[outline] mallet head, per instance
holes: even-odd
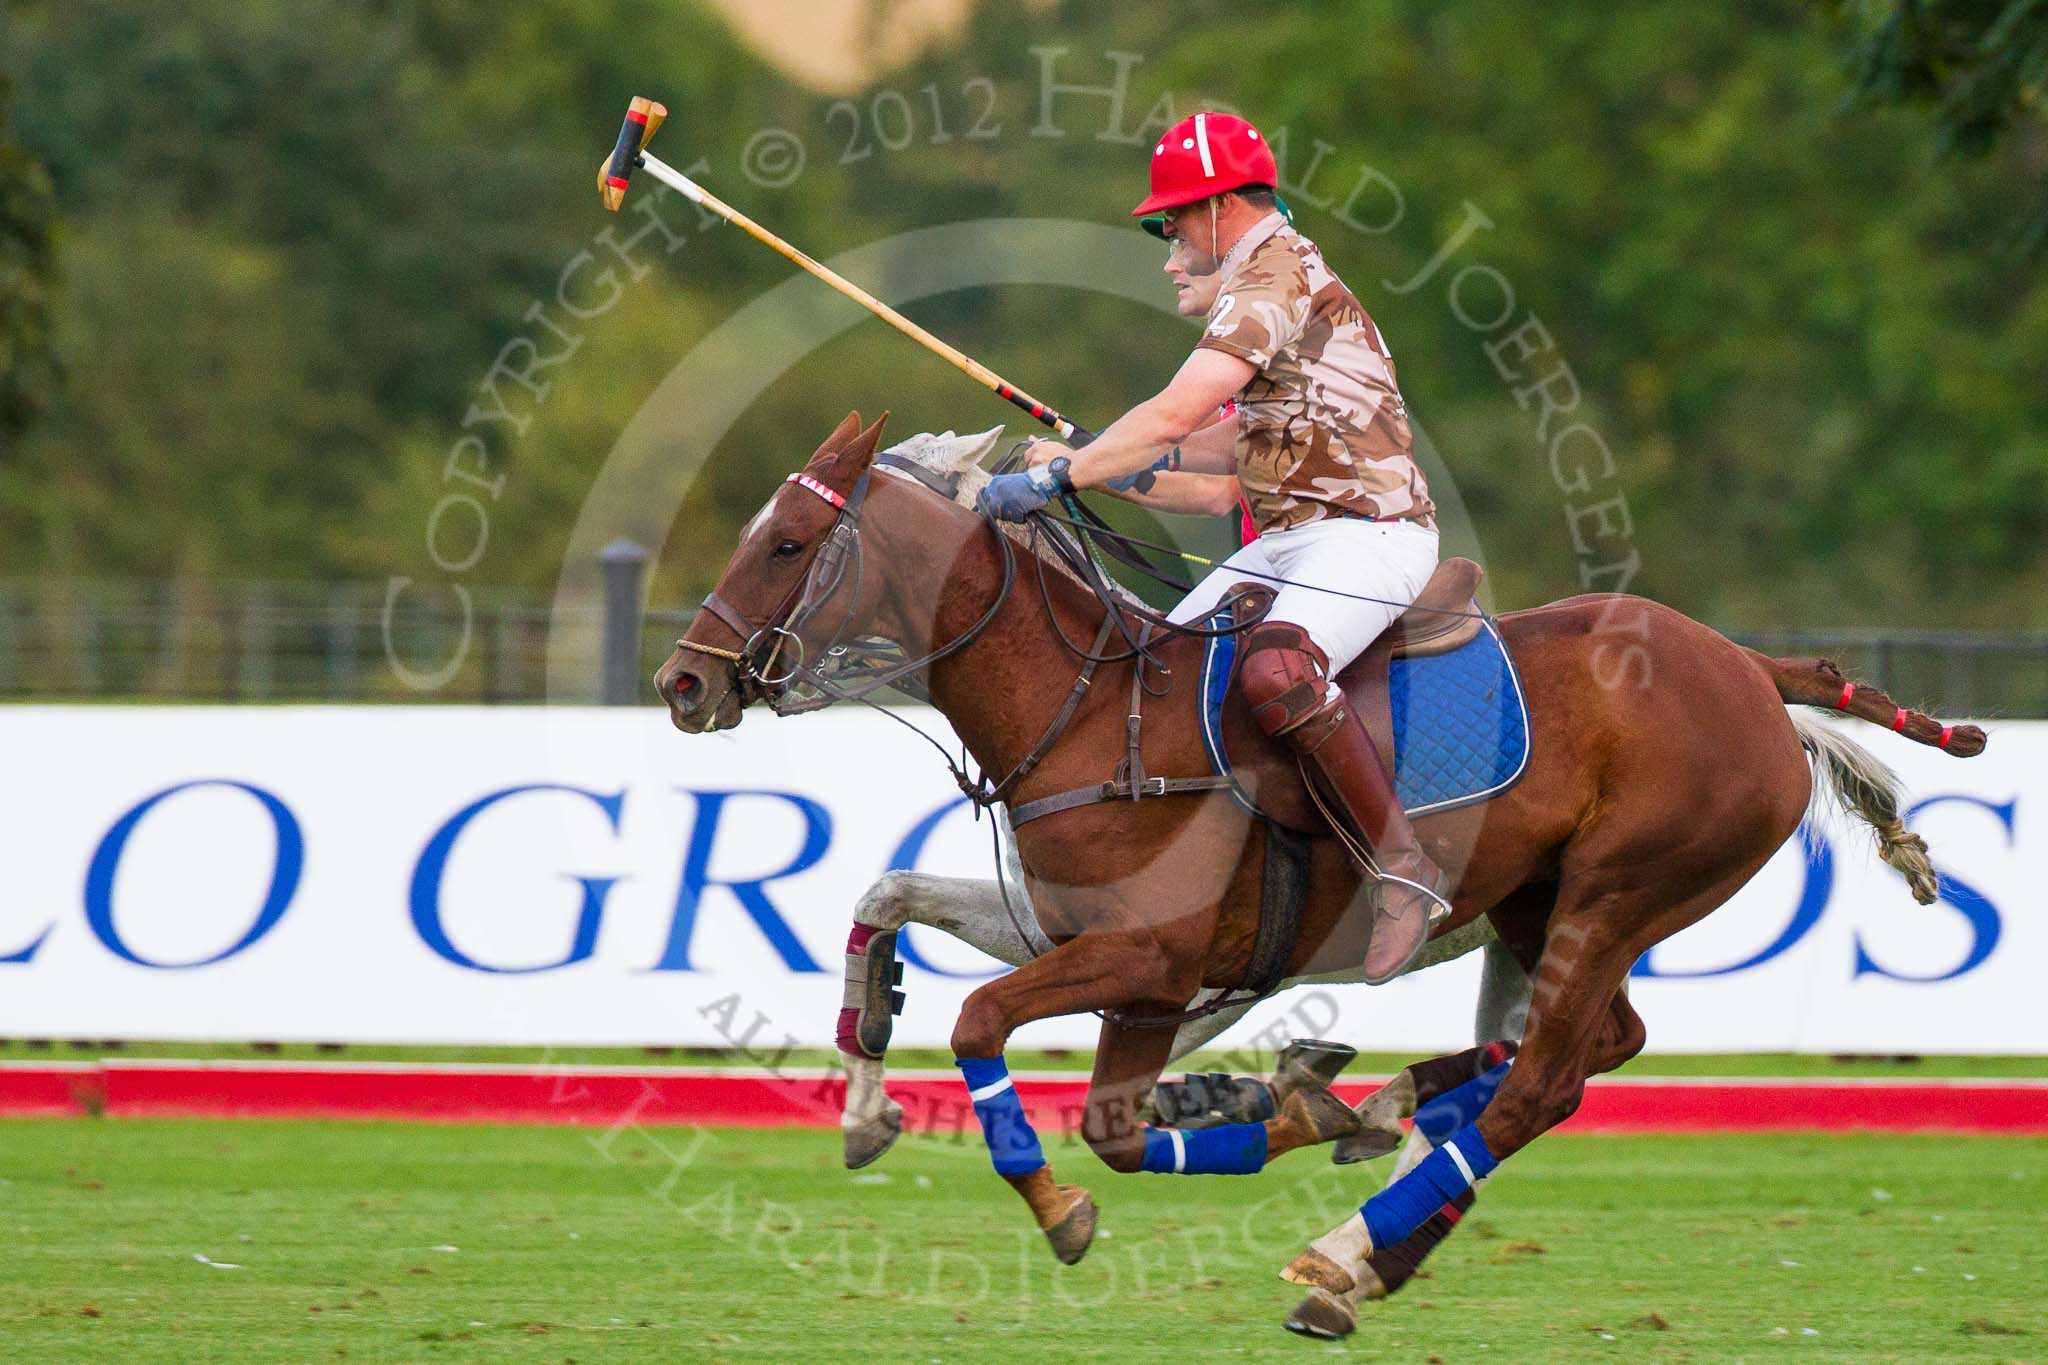
[[[615,212],[619,209],[641,152],[665,118],[667,112],[664,106],[644,97],[635,97],[631,103],[613,151],[599,167],[598,186],[605,209]]]

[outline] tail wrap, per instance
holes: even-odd
[[[1915,742],[1938,748],[1958,757],[1970,757],[1982,752],[1986,743],[1985,731],[1974,725],[1949,725],[1901,705],[1882,690],[1847,679],[1832,659],[1779,659],[1748,651],[1771,676],[1783,701],[1835,710],[1894,731]]]

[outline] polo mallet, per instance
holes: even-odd
[[[634,169],[643,169],[699,206],[734,225],[922,345],[1049,428],[1077,449],[1095,439],[1096,433],[1073,422],[854,284],[711,194],[687,176],[646,151],[646,145],[666,117],[666,107],[644,97],[633,98],[611,155],[599,166],[598,185],[604,206],[615,213],[623,202]],[[1073,525],[1108,532],[1108,526],[1070,493],[1060,499]],[[1111,534],[1105,545],[1116,558],[1149,575],[1160,578],[1159,570]],[[1112,581],[1093,537],[1083,534],[1075,536],[1094,571],[1107,583]]]
[[[855,302],[1048,427],[1075,447],[1093,441],[1095,433],[1074,423],[954,347],[705,190],[686,175],[647,152],[646,145],[667,115],[666,107],[640,96],[633,99],[612,153],[599,168],[598,183],[605,208],[615,212],[620,208],[634,170],[638,167],[703,208],[734,225]]]

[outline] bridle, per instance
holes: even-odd
[[[806,668],[807,656],[800,632],[839,589],[850,570],[854,579],[847,608],[824,653],[837,646],[858,603],[864,567],[859,538],[859,515],[870,485],[865,472],[850,495],[842,495],[809,474],[798,471],[785,480],[813,492],[833,506],[838,515],[806,572],[758,625],[714,590],[701,605],[743,640],[739,650],[729,650],[679,638],[676,646],[724,658],[735,664],[743,702],[766,700],[774,707]],[[783,659],[786,649],[795,657]]]
[[[1146,665],[1160,666],[1145,644],[1154,621],[1172,631],[1198,636],[1234,633],[1244,626],[1207,629],[1192,623],[1170,623],[1120,599],[1080,545],[1069,547],[1051,520],[1034,518],[1033,545],[1041,592],[1062,642],[1083,664],[1061,708],[1037,742],[1001,781],[967,773],[965,751],[957,763],[941,743],[894,710],[872,701],[872,693],[905,680],[969,645],[982,635],[1009,601],[1016,577],[1015,550],[1009,537],[992,520],[985,523],[1001,552],[1003,578],[986,611],[957,637],[918,658],[857,669],[857,684],[842,684],[840,666],[856,648],[872,642],[845,640],[860,598],[865,562],[859,517],[874,476],[868,470],[845,496],[804,472],[786,478],[834,507],[837,519],[803,578],[788,591],[759,626],[713,590],[701,605],[744,641],[738,651],[679,638],[677,647],[728,660],[736,666],[742,702],[764,701],[779,715],[795,714],[843,701],[859,701],[912,731],[940,752],[959,788],[978,811],[1002,804],[1058,743],[1102,663],[1134,661],[1136,686],[1152,692],[1143,680]],[[1041,530],[1049,545],[1099,598],[1106,612],[1092,646],[1082,649],[1060,631],[1045,580],[1045,557],[1037,552]],[[850,571],[853,585],[846,608],[815,665],[807,661],[800,632],[840,589]],[[1091,1011],[1104,1019],[1144,1028],[1172,1027],[1248,1002],[1225,992],[1214,1000],[1170,1016],[1136,1017]],[[904,457],[885,452],[874,461],[902,471],[951,502],[956,490],[945,480]],[[997,880],[1005,911],[1021,941],[1030,942],[1006,887],[997,821],[990,822]],[[1121,628],[1129,650],[1109,651],[1110,637]],[[796,647],[794,661],[780,658],[786,642]],[[1137,616],[1144,627],[1134,635],[1126,619]]]
[[[887,659],[890,647],[881,642],[846,639],[860,601],[865,572],[861,514],[874,475],[870,469],[845,496],[806,472],[791,473],[786,480],[816,495],[833,507],[837,516],[807,571],[758,626],[714,589],[701,604],[743,642],[737,651],[682,638],[676,646],[733,662],[743,703],[764,702],[779,715],[798,714],[838,702],[858,701],[894,716],[869,699],[873,693],[909,679],[971,644],[987,630],[1010,597],[1015,578],[1015,554],[1008,537],[990,526],[1004,564],[1001,583],[989,606],[961,634],[921,656],[847,668],[854,656]],[[814,664],[808,659],[802,633],[851,578],[845,607]],[[908,459],[885,452],[876,461],[903,470],[930,484],[927,473]],[[956,778],[967,788],[966,776],[956,767]]]

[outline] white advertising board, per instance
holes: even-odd
[[[861,891],[890,866],[988,877],[990,846],[933,754],[883,717],[851,711],[780,721],[758,714],[725,736],[683,737],[651,708],[0,707],[0,1037],[736,1046],[762,1051],[832,1043],[850,908]],[[1900,770],[1946,883],[1942,902],[1923,909],[1873,856],[1867,830],[1848,819],[1818,822],[1808,850],[1789,844],[1730,905],[1648,954],[1631,986],[1656,1051],[2048,1052],[2048,723],[1998,725],[1986,755],[1960,762],[1863,725],[1852,732]],[[1479,961],[1473,956],[1382,987],[1305,988],[1265,1003],[1223,1040],[1315,1033],[1369,1048],[1433,1051],[1469,1043]],[[945,1046],[959,1004],[995,964],[931,928],[905,933],[907,1007],[895,1033],[899,1044]],[[1016,1046],[1090,1046],[1097,1022],[1085,1016],[1028,1025]],[[935,713],[908,717],[948,738]]]

